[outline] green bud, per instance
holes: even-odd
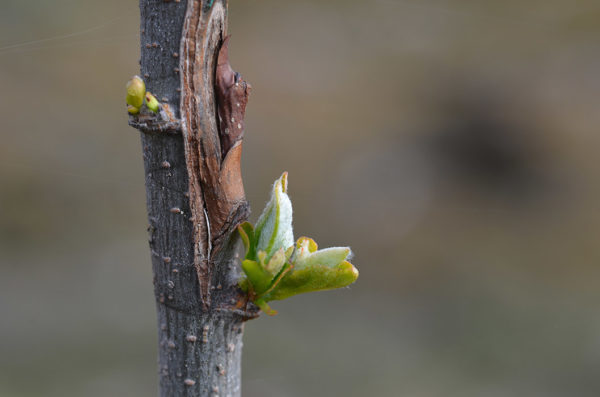
[[[127,91],[127,95],[126,100],[127,104],[139,109],[143,104],[146,91],[145,84],[143,80],[139,76],[135,75],[127,84],[126,87]]]
[[[150,92],[146,92],[145,99],[147,108],[151,110],[152,112],[157,113],[158,113],[159,109],[159,103],[155,96],[153,96]]]
[[[130,114],[134,115],[139,113],[140,109],[135,107],[131,105],[127,105],[127,109]]]

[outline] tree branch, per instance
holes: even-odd
[[[130,117],[130,124],[141,131],[145,169],[150,242],[158,313],[160,388],[162,396],[204,396],[213,394],[239,396],[243,322],[258,315],[258,309],[252,304],[244,305],[246,298],[237,285],[236,226],[247,218],[249,211],[244,192],[240,169],[245,108],[251,88],[229,67],[226,34],[227,0],[184,0],[178,1],[140,0],[141,18],[141,72],[147,88],[161,101],[160,114],[142,114]]]

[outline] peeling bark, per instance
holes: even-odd
[[[251,90],[251,86],[242,79],[241,75],[233,70],[229,62],[229,46],[230,36],[228,36],[223,43],[219,53],[216,75],[216,96],[218,104],[219,128],[221,140],[222,154],[223,158],[237,142],[241,142],[245,127],[244,123],[245,111]]]
[[[223,67],[217,68],[217,57],[226,29],[226,5],[218,1],[210,7],[205,7],[199,2],[189,1],[181,45],[181,75],[182,94],[181,101],[182,129],[184,137],[190,189],[190,203],[195,225],[195,262],[200,284],[202,300],[206,308],[210,307],[211,299],[210,283],[213,278],[211,260],[214,254],[222,248],[226,237],[249,213],[242,182],[240,165],[241,153],[241,133],[238,137],[239,143],[237,150],[230,150],[230,139],[225,140],[228,144],[222,145],[217,122],[217,105],[215,87],[215,79],[220,82],[224,81]],[[248,91],[243,91],[244,97],[239,100],[246,104]],[[221,53],[227,55],[227,44]]]
[[[146,182],[149,233],[159,325],[159,367],[161,396],[179,396],[240,395],[241,350],[244,321],[257,316],[257,308],[250,304],[246,310],[237,309],[245,298],[237,286],[236,226],[247,218],[249,211],[244,192],[240,167],[243,133],[243,119],[250,88],[229,65],[226,35],[227,0],[185,0],[177,1],[141,0],[141,74],[148,88],[161,102],[161,114],[130,116],[130,124],[141,131]],[[233,118],[235,123],[226,123]]]

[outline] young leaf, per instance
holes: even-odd
[[[283,248],[285,250],[294,245],[293,244],[292,215],[292,205],[287,192],[287,173],[285,173],[274,183],[270,200],[267,205],[256,224],[255,233],[257,240],[257,251],[263,251],[267,253],[267,261],[279,250]]]
[[[238,226],[238,231],[244,244],[246,250],[246,254],[245,259],[249,259],[253,260],[257,259],[256,256],[256,240],[255,235],[254,228],[251,223],[245,222]]]
[[[276,300],[280,300],[302,293],[340,288],[350,285],[358,278],[358,271],[350,262],[344,261],[333,267],[318,265],[298,270],[295,269],[289,273],[281,280],[277,286],[268,296],[264,298],[267,301]]]
[[[329,267],[333,267],[350,257],[351,251],[349,247],[333,247],[331,248],[322,249],[304,256],[300,259],[294,262],[295,268],[298,269],[319,265]]]
[[[251,260],[243,260],[242,263],[242,268],[255,294],[259,295],[267,291],[271,284],[271,280],[273,279],[273,275],[266,271],[262,267],[258,262]]]

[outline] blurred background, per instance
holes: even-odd
[[[281,314],[252,321],[246,327],[243,372],[244,396],[404,396],[409,397],[600,396],[599,180],[600,4],[597,0],[470,1],[466,0],[230,0],[231,63],[254,87],[248,110],[243,169],[247,195],[257,217],[267,199],[271,182],[285,170],[289,171],[296,235],[311,235],[323,246],[351,244],[361,276],[356,284],[344,290],[307,295],[272,304]],[[139,133],[128,126],[124,103],[124,83],[139,70],[138,2],[134,0],[2,0],[0,28],[0,397],[149,396],[157,394],[156,331]]]

